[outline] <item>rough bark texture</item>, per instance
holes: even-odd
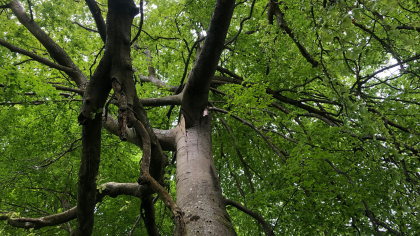
[[[94,211],[96,203],[96,177],[98,173],[100,158],[101,141],[102,115],[103,107],[111,89],[111,81],[115,80],[123,88],[133,80],[131,67],[130,50],[131,23],[136,13],[137,8],[132,0],[126,0],[122,1],[114,0],[109,0],[108,5],[109,10],[107,17],[107,39],[105,49],[105,53],[87,87],[84,97],[81,112],[78,118],[80,124],[84,125],[82,136],[83,147],[81,164],[79,172],[78,193],[77,199],[78,203],[77,219],[78,223],[75,231],[75,235],[91,235],[94,222]],[[126,86],[133,91],[135,86]],[[130,92],[131,105],[133,94],[134,92]],[[122,105],[126,110],[126,103]]]
[[[94,221],[94,210],[96,203],[96,192],[97,188],[96,181],[96,177],[98,173],[99,167],[101,147],[101,134],[102,122],[101,115],[99,114],[87,124],[83,126],[82,137],[82,156],[78,179],[78,190],[77,201],[78,205],[77,216],[78,223],[75,232],[75,236],[91,235]]]
[[[215,167],[212,152],[211,127],[211,115],[206,115],[201,117],[196,126],[185,129],[185,122],[181,122],[176,138],[177,146],[177,203],[185,214],[184,217],[186,225],[187,235],[224,235],[222,236],[236,235],[227,212],[218,177]]]
[[[135,95],[135,90],[133,78],[133,73],[131,65],[130,49],[131,26],[134,16],[139,12],[132,0],[118,1],[114,0],[108,2],[107,29],[107,39],[105,47],[105,53],[87,87],[84,98],[84,101],[79,118],[79,123],[83,124],[89,120],[94,113],[102,112],[105,102],[111,88],[111,80],[117,80],[121,87],[126,97],[126,102],[119,107],[126,106],[122,109],[127,109],[127,104],[133,104],[133,98]]]

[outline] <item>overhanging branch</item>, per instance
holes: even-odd
[[[64,212],[56,214],[38,218],[16,218],[14,213],[9,213],[0,215],[0,220],[7,220],[7,223],[12,226],[18,228],[22,228],[29,229],[31,228],[38,229],[49,226],[54,226],[68,222],[77,218],[77,206],[76,206]],[[101,202],[105,196],[109,196],[114,198],[120,195],[128,195],[140,198],[150,190],[145,186],[141,186],[136,183],[120,183],[111,182],[100,185],[96,193],[96,202]]]
[[[18,0],[14,0],[8,4],[11,9],[21,24],[27,28],[39,41],[47,50],[53,59],[57,61],[60,65],[72,68],[75,70],[71,72],[65,71],[67,75],[71,77],[75,81],[79,88],[84,89],[87,83],[87,79],[84,75],[64,50],[56,43],[26,14],[21,4]]]
[[[273,236],[275,235],[272,229],[270,224],[265,221],[261,216],[254,212],[250,210],[244,206],[239,203],[229,199],[225,199],[225,204],[233,206],[239,210],[249,215],[259,222],[262,226],[264,230],[265,235],[268,236]]]
[[[77,71],[69,67],[56,64],[53,62],[47,59],[37,55],[31,52],[25,50],[21,48],[15,46],[9,43],[4,40],[0,39],[0,45],[1,45],[7,48],[12,52],[17,52],[17,53],[25,55],[43,64],[52,68],[60,70],[65,72],[72,73],[76,72]]]
[[[85,0],[86,4],[87,4],[96,23],[98,31],[103,42],[105,43],[106,41],[106,25],[101,13],[101,11],[98,5],[95,0]]]

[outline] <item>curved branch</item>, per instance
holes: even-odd
[[[270,224],[265,221],[261,216],[250,210],[244,206],[239,203],[229,199],[225,199],[225,204],[233,206],[239,210],[249,215],[259,222],[262,226],[264,230],[266,236],[273,236],[275,235],[272,229]]]
[[[15,218],[13,213],[4,214],[0,215],[0,220],[7,220],[7,223],[12,226],[18,228],[23,228],[28,229],[32,228],[37,229],[49,226],[53,226],[68,222],[77,218],[77,206],[76,206],[64,212],[56,214],[38,218]],[[141,197],[148,192],[148,188],[145,186],[140,186],[136,183],[120,183],[111,182],[100,185],[96,193],[96,202],[101,202],[105,196],[109,196],[114,198],[120,195],[128,195],[140,198]]]
[[[225,46],[229,45],[231,43],[235,40],[236,40],[236,39],[242,31],[244,22],[247,20],[249,20],[252,16],[253,10],[256,0],[252,0],[254,1],[252,2],[250,11],[249,16],[241,20],[240,24],[240,28],[238,32],[232,39],[227,41],[225,44]]]
[[[15,46],[9,43],[2,39],[0,39],[0,45],[1,45],[7,48],[12,52],[17,52],[17,53],[25,55],[43,64],[52,68],[60,70],[69,73],[73,73],[77,71],[73,69],[73,68],[56,64],[53,62],[47,59],[30,52],[23,49]]]
[[[88,31],[98,33],[98,31],[87,27],[79,23],[74,21],[74,22],[71,23],[76,24],[82,28]]]
[[[65,71],[67,75],[71,77],[75,81],[79,88],[84,89],[87,83],[87,79],[64,50],[49,37],[25,12],[22,6],[18,0],[13,0],[9,5],[13,12],[16,16],[20,23],[28,29],[39,41],[47,50],[53,59],[57,61],[60,65],[72,68],[75,70],[73,72],[69,72]]]
[[[105,43],[106,41],[106,25],[101,13],[101,11],[98,5],[95,0],[85,0],[86,4],[87,4],[96,23],[98,31],[103,42]]]
[[[141,18],[140,22],[139,29],[135,36],[131,42],[132,45],[138,38],[139,37],[142,30],[143,23],[144,19],[143,4],[143,0],[141,0],[140,3],[140,10]]]
[[[151,143],[149,135],[144,125],[138,119],[133,112],[129,112],[129,119],[131,124],[142,137],[143,145],[143,154],[141,163],[141,167],[140,176],[138,180],[138,184],[146,184],[150,186],[154,191],[158,193],[159,198],[164,202],[166,207],[170,210],[173,215],[175,219],[175,228],[174,235],[178,235],[182,236],[187,235],[185,229],[185,222],[183,216],[182,210],[178,206],[169,194],[149,173],[149,169],[151,158]]]

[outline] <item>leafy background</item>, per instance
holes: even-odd
[[[383,235],[392,235],[392,230],[407,235],[416,235],[420,232],[419,167],[419,60],[403,61],[415,57],[419,48],[420,7],[417,1],[378,0],[374,1],[282,1],[279,5],[288,27],[293,30],[296,39],[320,64],[315,68],[304,58],[291,37],[275,23],[271,25],[267,19],[267,1],[255,1],[252,16],[241,25],[241,21],[249,15],[252,1],[237,2],[227,39],[232,39],[241,30],[235,41],[227,45],[218,64],[241,77],[243,81],[215,86],[209,100],[217,107],[226,110],[227,114],[213,111],[213,152],[224,195],[248,207],[268,221],[277,235],[376,235],[369,213],[385,225],[378,226]],[[71,93],[61,95],[52,85],[76,87],[65,75],[0,46],[0,84],[6,85],[0,91],[0,206],[1,212],[16,212],[17,216],[34,218],[57,213],[76,205],[77,175],[80,160],[81,128],[77,124],[81,96]],[[164,1],[152,0],[145,3],[143,32],[132,52],[133,65],[137,70],[136,75],[148,75],[148,65],[154,66],[159,78],[169,85],[179,86],[189,52],[193,49],[192,62],[196,52],[192,45],[208,28],[215,1]],[[31,0],[35,22],[68,53],[88,78],[95,69],[103,43],[97,33],[85,30],[74,22],[96,29],[85,1],[48,0],[38,1]],[[98,185],[108,182],[136,182],[142,152],[132,144],[122,142],[104,130]],[[108,197],[98,204],[95,219],[95,235],[123,235],[129,232],[139,214],[140,200],[129,196],[120,196],[115,199]],[[9,9],[0,9],[1,39],[50,59],[45,49],[17,20]],[[263,230],[254,219],[232,207],[227,208],[238,235],[261,235]],[[161,129],[173,128],[178,122],[179,106],[175,107],[169,119],[166,115],[170,106],[148,108],[148,116],[153,127]],[[2,221],[0,231],[4,235],[66,235],[65,225],[32,231],[12,228]],[[170,214],[159,200],[155,205],[158,227],[163,235],[171,235],[173,226]],[[141,81],[137,77],[136,88],[141,98],[154,98],[172,95],[169,91]],[[170,164],[166,171],[167,190],[176,199],[175,164]],[[258,129],[281,152],[279,157],[252,127]],[[302,108],[302,104],[327,112],[321,116]],[[399,61],[402,63],[372,77],[368,76]],[[137,34],[140,17],[135,17],[131,35]],[[146,60],[144,49],[150,49],[153,58],[150,65]],[[102,13],[106,17],[106,1],[98,0]],[[299,102],[289,103],[278,99],[277,94]],[[146,234],[141,222],[135,232],[139,235]],[[234,115],[251,123],[251,127],[237,120]],[[325,122],[325,114],[338,121]],[[28,1],[21,2],[29,15]],[[111,107],[111,115],[117,115],[117,108]],[[226,122],[232,133],[227,130],[222,120]],[[279,104],[283,109],[276,108],[273,103]],[[413,29],[403,29],[398,26],[407,26]],[[190,61],[187,72],[194,65]]]

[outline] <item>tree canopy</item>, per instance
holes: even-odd
[[[0,0],[0,235],[207,235],[216,221],[237,235],[420,235],[420,54],[420,2],[416,0],[391,0],[359,1],[337,0],[260,1],[252,0],[152,0],[148,1],[116,0],[40,0]],[[203,178],[199,196],[210,189],[204,184],[212,182],[214,196],[224,218],[213,219],[207,208],[197,215],[187,213],[201,201],[190,196],[188,181]],[[181,166],[201,156],[209,162]],[[209,170],[210,177],[201,177],[201,168]]]

